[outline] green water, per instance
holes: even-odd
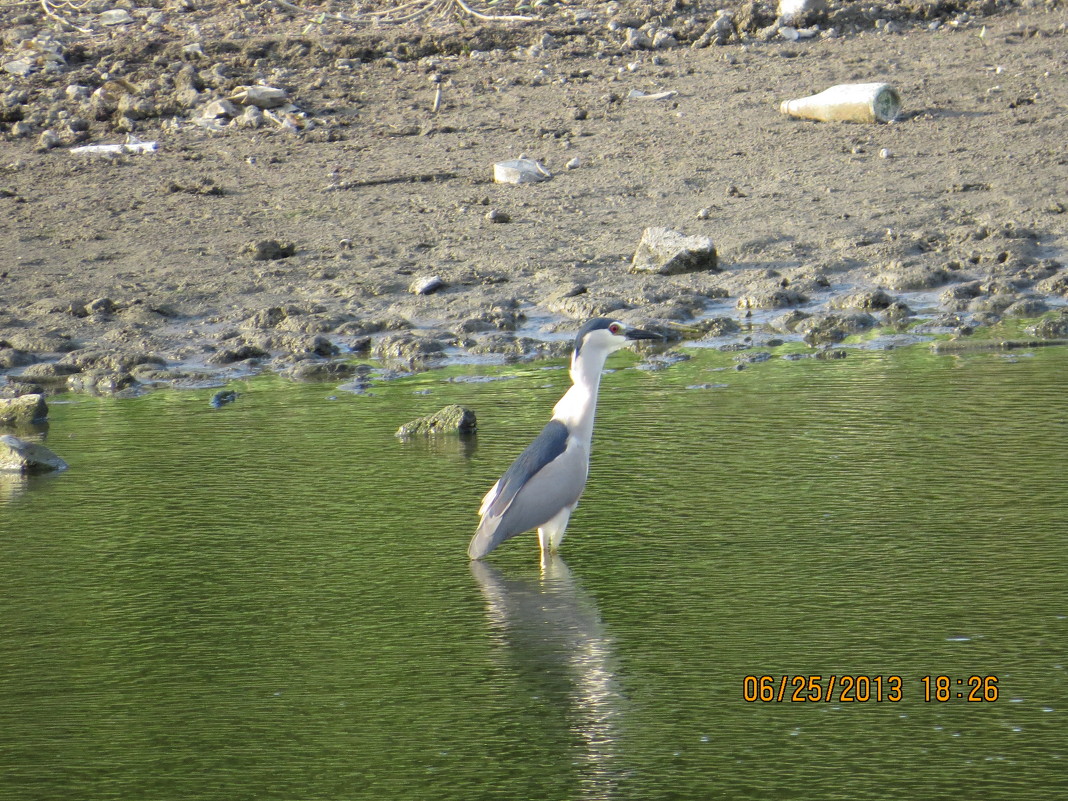
[[[212,410],[208,392],[162,392],[126,401],[76,398],[52,406],[48,444],[72,465],[63,476],[0,484],[0,798],[6,799],[781,799],[1050,799],[1068,786],[1068,492],[1068,355],[1062,348],[1019,355],[933,356],[922,350],[851,354],[844,362],[772,361],[744,371],[710,371],[728,358],[708,352],[661,372],[638,371],[630,354],[614,356],[604,380],[590,481],[558,562],[539,567],[535,534],[509,541],[481,567],[464,558],[481,495],[544,422],[567,377],[542,365],[481,370],[515,377],[490,383],[450,383],[461,369],[380,384],[367,396],[265,379],[242,385],[237,403]],[[743,677],[901,676],[900,701],[746,703]],[[475,408],[482,430],[473,442],[402,443],[391,435],[400,423],[452,401]],[[997,676],[997,701],[924,703],[921,676]]]

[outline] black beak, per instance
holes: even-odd
[[[627,329],[624,334],[625,338],[631,340],[656,340],[661,341],[665,338],[660,334],[655,333],[639,329]]]

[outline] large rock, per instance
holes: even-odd
[[[456,405],[449,405],[434,413],[425,417],[414,420],[401,426],[396,433],[396,437],[407,438],[420,435],[427,436],[450,433],[467,434],[475,431],[477,426],[476,416],[472,410]]]
[[[15,426],[24,425],[45,420],[48,413],[48,407],[42,395],[38,394],[28,394],[10,399],[0,399],[0,426]]]
[[[63,470],[68,467],[67,463],[46,447],[20,439],[11,435],[2,435],[0,439],[0,471],[23,473],[44,473]]]
[[[646,228],[632,260],[631,272],[667,275],[701,271],[718,272],[717,251],[711,238],[698,236],[686,236],[671,229],[659,227]]]

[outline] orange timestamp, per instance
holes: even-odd
[[[743,678],[743,700],[747,702],[831,702],[838,703],[899,702],[905,699],[905,682],[900,675],[781,675],[748,675]],[[924,702],[943,702],[954,700],[973,702],[992,702],[998,699],[998,677],[974,675],[962,678],[954,678],[943,675],[930,675],[919,678]]]

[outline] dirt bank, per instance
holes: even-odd
[[[747,321],[818,346],[879,323],[967,333],[1007,317],[1049,314],[1037,333],[1064,336],[1068,207],[1068,14],[1060,3],[1021,8],[991,3],[892,4],[873,13],[850,3],[834,4],[798,23],[807,39],[792,40],[798,25],[780,32],[772,8],[737,6],[723,45],[714,44],[715,11],[703,4],[553,4],[539,9],[537,22],[505,25],[442,20],[373,30],[281,10],[275,3],[196,3],[103,4],[102,9],[129,9],[130,22],[104,27],[95,16],[70,19],[88,31],[62,30],[29,2],[0,10],[0,260],[0,391],[15,395],[37,386],[111,392],[154,381],[188,381],[267,365],[305,377],[346,375],[350,368],[332,363],[354,351],[427,364],[455,352],[522,354],[554,350],[550,329],[601,313],[641,323],[698,322],[715,334]],[[851,81],[891,81],[904,100],[900,120],[884,125],[813,123],[780,116],[779,101]],[[629,263],[647,225],[713,238],[721,270],[669,276],[631,274]],[[541,161],[555,176],[544,184],[494,185],[492,164],[524,154]],[[76,145],[122,142],[126,132],[159,145],[156,152],[107,158],[71,154]],[[262,84],[285,90],[284,104],[250,111],[239,87]],[[663,101],[630,98],[634,92],[677,92]],[[441,288],[422,295],[412,289],[433,276]]]

